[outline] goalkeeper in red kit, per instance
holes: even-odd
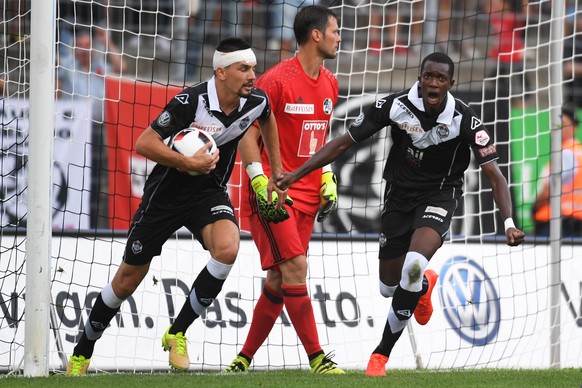
[[[306,283],[307,269],[307,251],[315,220],[324,221],[337,204],[337,190],[336,179],[330,168],[318,169],[297,182],[288,192],[294,204],[286,206],[290,217],[282,222],[274,223],[266,222],[258,212],[256,196],[262,191],[256,189],[266,184],[271,173],[265,148],[257,128],[251,127],[239,144],[239,154],[249,176],[243,183],[241,216],[249,218],[251,234],[260,254],[262,269],[268,272],[264,288],[254,310],[250,330],[242,349],[225,372],[246,372],[256,352],[268,336],[277,318],[285,308],[308,356],[312,374],[344,374],[321,348],[319,341],[313,310]],[[324,144],[328,133],[332,110],[338,98],[338,82],[334,75],[323,66],[323,60],[336,58],[341,39],[339,35],[338,18],[331,10],[320,6],[307,6],[297,13],[294,23],[294,31],[299,49],[297,55],[276,65],[259,78],[257,84],[267,95],[277,122],[280,140],[280,152],[284,171],[293,171],[301,165]]]

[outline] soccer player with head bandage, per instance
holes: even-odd
[[[183,307],[163,336],[161,345],[169,354],[169,367],[180,370],[188,370],[190,364],[187,348],[186,330],[213,303],[229,274],[237,256],[240,242],[240,232],[226,185],[233,170],[238,143],[253,122],[258,122],[270,161],[267,165],[276,176],[282,172],[276,123],[266,94],[255,86],[256,57],[248,43],[238,38],[226,38],[219,43],[214,56],[214,76],[209,80],[187,88],[171,99],[158,117],[137,139],[135,152],[157,163],[145,182],[141,204],[136,212],[129,232],[123,259],[112,281],[103,288],[92,307],[81,336],[69,360],[66,375],[85,375],[97,341],[119,310],[122,303],[133,294],[147,274],[152,259],[161,254],[163,245],[179,228],[186,227],[209,253],[211,257],[194,281]],[[218,150],[212,153],[207,152],[213,142],[209,142],[192,156],[185,156],[169,147],[164,141],[188,127],[203,129],[213,138]],[[282,204],[286,197],[286,191],[277,190],[272,179],[264,183],[265,196],[276,198],[263,204],[259,210],[267,222],[278,220],[286,214]],[[181,171],[197,172],[193,175]]]

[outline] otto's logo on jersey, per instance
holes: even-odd
[[[244,130],[248,128],[250,124],[250,119],[247,115],[246,117],[242,118],[240,122],[239,127],[242,130]]]
[[[477,145],[484,146],[490,141],[490,137],[489,136],[485,130],[479,130],[475,135],[475,142]]]
[[[328,121],[318,120],[305,120],[302,125],[303,130],[312,131],[325,131],[327,128]]]
[[[165,111],[163,111],[160,115],[157,120],[157,124],[161,127],[166,127],[170,124],[171,120],[171,116],[169,112]]]
[[[299,143],[299,147],[297,155],[300,157],[309,157],[314,154],[317,150],[323,146],[327,132],[328,122],[324,120],[306,120],[302,122],[301,131],[301,135]]]
[[[323,110],[326,115],[330,115],[332,112],[333,108],[333,104],[331,98],[326,98],[323,103]]]
[[[440,124],[439,126],[438,124],[436,131],[439,137],[441,138],[445,138],[449,135],[450,131],[448,127],[446,125],[442,124]]]
[[[314,114],[314,109],[315,109],[313,104],[298,104],[286,103],[284,110],[285,113],[292,114]]]

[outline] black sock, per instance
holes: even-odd
[[[185,333],[188,328],[199,316],[194,310],[192,306],[192,299],[195,295],[196,299],[195,303],[199,305],[202,308],[206,308],[212,304],[215,298],[221,290],[225,280],[223,279],[218,279],[211,275],[206,266],[204,268],[194,282],[192,289],[180,312],[176,318],[169,331],[170,334],[175,334],[179,332]]]
[[[169,330],[169,334],[177,334],[179,331],[185,334],[187,329],[198,316],[193,309],[190,300],[190,295],[188,295],[185,302],[180,311]]]
[[[321,351],[319,351],[310,355],[308,355],[308,359],[310,362],[318,356],[325,353],[323,351],[322,349]]]
[[[252,362],[252,358],[251,358],[247,356],[241,352],[240,351],[238,355],[242,357],[247,360],[249,364]]]
[[[111,320],[116,315],[120,308],[113,309],[107,306],[103,301],[101,293],[99,293],[90,313],[82,335],[73,352],[73,355],[78,356],[82,355],[86,358],[90,358],[93,353],[95,342],[99,339]],[[91,332],[91,340],[87,335],[87,327],[89,324]]]
[[[406,321],[410,319],[419,300],[423,292],[412,292],[405,290],[399,285],[395,291],[392,302],[392,309],[399,321]],[[387,320],[383,333],[382,339],[379,345],[374,351],[374,353],[379,353],[389,357],[390,353],[403,331],[403,329],[395,333],[393,333],[390,327],[389,321]]]

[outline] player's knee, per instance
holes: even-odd
[[[307,261],[305,256],[298,256],[294,258],[286,261],[279,266],[281,270],[283,283],[288,285],[297,284],[304,284],[306,280],[307,274]]]
[[[402,274],[400,284],[403,289],[412,292],[420,292],[422,289],[422,283],[424,271],[428,264],[428,260],[424,256],[417,252],[408,252],[402,269]]]
[[[230,264],[234,263],[238,254],[239,248],[238,244],[229,245],[225,244],[223,245],[217,246],[211,254],[213,258],[222,263],[226,264]]]
[[[380,293],[383,297],[388,298],[393,297],[395,291],[397,287],[398,286],[391,286],[384,284],[380,279],[379,284]]]
[[[115,295],[120,299],[124,300],[128,298],[135,292],[137,288],[141,283],[143,277],[141,273],[137,271],[129,273],[126,273],[121,276],[116,275],[111,283],[112,289]]]

